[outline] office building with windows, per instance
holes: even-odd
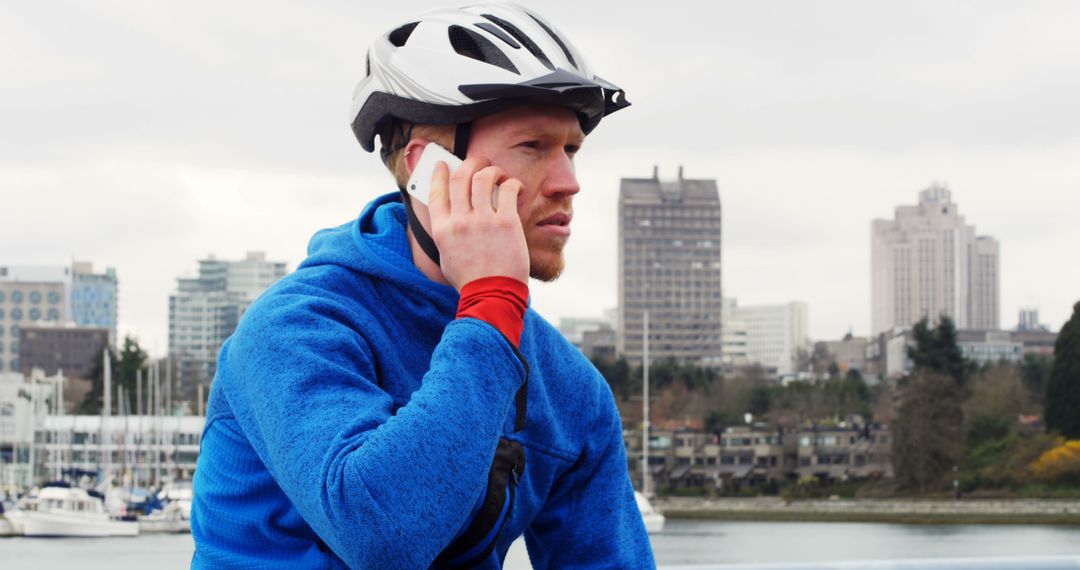
[[[109,344],[109,329],[67,326],[25,326],[20,329],[19,348],[19,371],[28,376],[35,367],[49,376],[62,372],[65,376],[89,380],[103,358],[103,352]]]
[[[769,374],[782,377],[798,372],[800,361],[809,357],[810,347],[808,332],[808,304],[801,301],[770,305],[739,306],[735,299],[726,299],[724,319],[731,326],[725,326],[725,364],[731,365],[760,364]]]
[[[94,274],[91,262],[75,262],[70,266],[0,266],[0,372],[9,371],[17,372],[25,368],[19,363],[20,331],[22,327],[69,327],[105,328],[108,332],[110,345],[115,345],[117,321],[117,292],[118,282],[115,270],[109,267],[103,274]]]
[[[115,269],[107,268],[104,273],[94,274],[91,262],[76,262],[72,265],[70,292],[70,320],[80,327],[106,329],[109,333],[109,345],[117,346],[118,294],[118,281]]]
[[[896,328],[909,328],[924,317],[933,322],[942,314],[952,318],[958,329],[990,330],[999,328],[999,244],[994,238],[976,235],[974,226],[968,225],[959,212],[947,188],[935,184],[920,193],[918,206],[898,206],[893,220],[877,219],[872,222],[872,289],[871,294],[872,332],[875,336]]]
[[[19,358],[21,329],[27,326],[36,326],[48,323],[57,324],[62,322],[67,309],[64,282],[4,280],[0,277],[0,372],[19,372],[22,368]]]
[[[624,178],[621,182],[618,212],[618,320],[617,351],[633,363],[643,359],[645,315],[648,311],[650,359],[672,358],[713,366],[720,366],[722,354],[721,321],[721,205],[716,180],[684,178],[681,166],[676,180],[661,181],[655,168],[651,178]]]
[[[249,252],[244,260],[232,261],[218,260],[212,256],[199,262],[199,275],[195,278],[177,278],[177,291],[169,297],[169,355],[176,364],[181,387],[189,389],[198,383],[209,384],[215,375],[217,354],[222,344],[234,331],[244,311],[264,290],[286,274],[285,262],[266,261],[264,252]]]

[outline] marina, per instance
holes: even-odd
[[[111,361],[106,351],[101,358],[103,375],[103,407],[100,415],[68,415],[64,402],[65,377],[61,371],[50,377],[35,369],[25,381],[20,374],[0,374],[0,395],[11,402],[4,410],[4,415],[15,420],[5,423],[6,440],[0,464],[0,536],[106,538],[158,533],[189,533],[192,495],[190,480],[198,454],[198,445],[204,419],[200,416],[175,415],[171,400],[169,362],[163,375],[157,363],[136,372],[135,410],[131,410],[131,395],[120,385],[112,386]]]

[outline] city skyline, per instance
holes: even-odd
[[[1080,244],[1072,212],[1080,211],[1080,114],[1071,103],[1080,97],[1080,40],[1072,31],[1080,20],[1080,5],[1050,1],[1025,3],[867,5],[841,1],[827,6],[719,3],[700,13],[693,5],[673,5],[657,20],[656,14],[560,1],[537,6],[583,50],[601,75],[624,86],[634,106],[610,118],[589,138],[578,159],[579,193],[564,277],[554,284],[533,286],[533,305],[553,323],[565,316],[597,316],[616,303],[616,213],[619,178],[648,176],[655,163],[667,180],[683,165],[686,177],[716,179],[724,209],[723,289],[747,305],[806,299],[813,314],[812,339],[869,334],[870,219],[884,217],[936,180],[947,184],[969,220],[1001,243],[1001,327],[1012,328],[1020,307],[1038,307],[1042,323],[1057,331],[1080,294],[1080,268],[1066,262],[1069,244]],[[56,10],[32,4],[3,7],[0,29],[11,48],[0,56],[12,71],[0,79],[0,119],[6,126],[0,154],[0,190],[7,214],[0,230],[4,264],[64,265],[77,258],[116,268],[119,281],[119,336],[133,332],[155,356],[166,352],[168,296],[175,279],[208,253],[231,259],[257,249],[295,269],[313,232],[349,221],[373,196],[394,190],[377,157],[362,153],[348,129],[349,94],[362,73],[363,51],[374,36],[435,3],[414,2],[378,8],[340,4],[299,7],[290,3],[149,5],[121,2]],[[641,29],[650,29],[650,42],[640,42]]]

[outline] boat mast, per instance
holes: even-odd
[[[61,480],[64,461],[63,452],[63,447],[60,441],[60,426],[58,422],[53,437],[57,457],[52,458],[55,462],[56,466],[54,480]],[[56,416],[63,417],[65,414],[63,395],[64,378],[62,369],[58,369],[56,381],[56,396],[54,401],[56,402]]]
[[[162,399],[162,390],[159,363],[154,361],[153,367],[154,399],[153,397],[154,415],[154,429],[156,446],[154,452],[155,478],[155,483],[159,488],[161,485],[161,454],[163,447],[163,431],[160,419],[161,415]]]
[[[36,430],[37,420],[36,416],[35,381],[33,377],[33,373],[31,373],[29,389],[30,415],[29,413],[30,421],[29,438],[30,440],[28,453],[29,467],[29,488],[35,487],[35,467],[36,463],[35,450]]]
[[[649,467],[648,463],[649,447],[649,346],[649,312],[644,310],[643,336],[644,340],[643,349],[643,422],[642,471],[642,494],[649,497]]]
[[[138,430],[136,438],[135,453],[133,462],[134,480],[133,486],[139,487],[140,477],[140,466],[142,442],[145,433],[144,426],[142,391],[143,380],[142,373],[143,371],[141,367],[136,370],[136,414]]]
[[[166,381],[165,388],[165,417],[164,421],[167,428],[171,427],[173,413],[172,402],[172,371],[170,358],[167,356],[165,360],[166,367],[165,372]],[[173,476],[173,447],[176,429],[169,429],[169,434],[168,438],[169,446],[167,451],[166,460],[165,477],[167,481],[171,481]]]
[[[103,359],[104,363],[103,370],[103,405],[101,415],[101,424],[99,432],[99,448],[104,455],[104,462],[105,468],[104,475],[106,487],[110,486],[109,480],[112,468],[111,463],[111,449],[108,448],[108,433],[106,425],[108,418],[111,414],[111,364],[107,347],[103,353]]]

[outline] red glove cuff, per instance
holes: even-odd
[[[456,318],[470,317],[482,320],[493,326],[517,347],[523,330],[523,318],[527,308],[528,286],[524,283],[513,278],[502,276],[493,276],[473,280],[462,288]]]

